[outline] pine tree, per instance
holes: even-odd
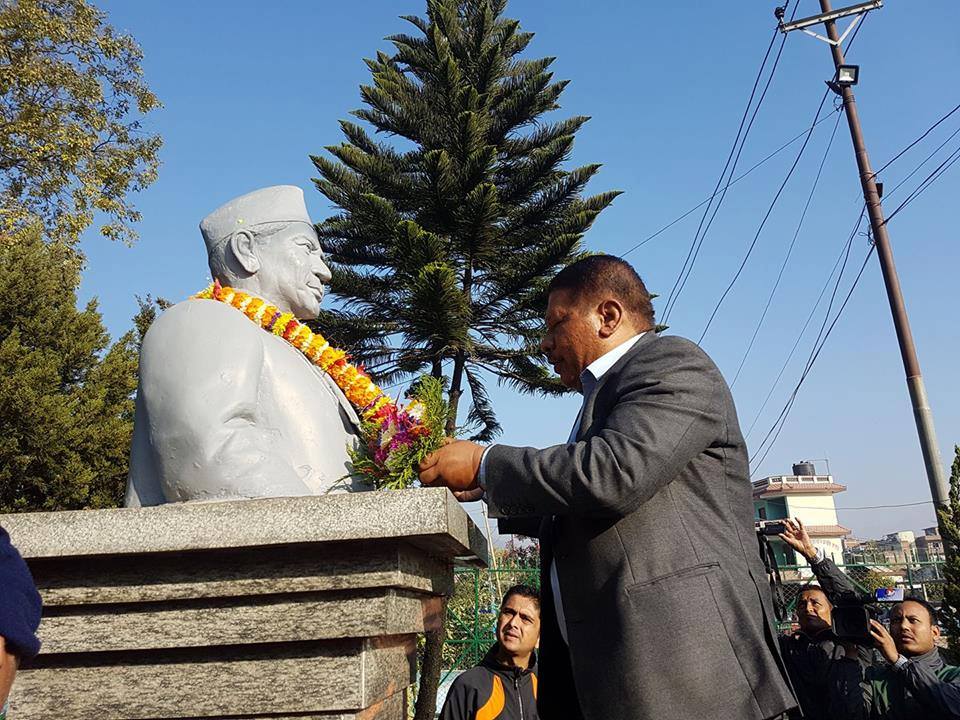
[[[404,16],[419,34],[391,36],[395,52],[367,60],[373,83],[360,88],[365,106],[352,114],[379,133],[400,139],[394,145],[378,141],[354,121],[340,122],[346,141],[325,149],[335,158],[311,157],[321,177],[314,183],[340,211],[317,227],[333,266],[332,292],[343,301],[340,310],[323,312],[316,322],[322,332],[348,351],[385,387],[425,372],[449,379],[447,434],[457,431],[460,398],[468,388],[472,403],[466,421],[476,440],[488,441],[501,432],[485,384],[491,376],[523,392],[560,394],[566,390],[548,368],[538,348],[548,284],[557,270],[583,255],[582,236],[619,193],[615,191],[584,197],[582,191],[601,166],[594,164],[564,170],[576,134],[589,118],[580,116],[550,122],[542,117],[557,108],[567,82],[552,79],[552,57],[529,59],[521,56],[534,36],[503,15],[507,0],[427,0],[427,17]],[[426,638],[415,720],[433,719],[444,633],[432,631]]]
[[[601,166],[594,164],[564,170],[576,133],[589,118],[582,116],[548,122],[541,117],[555,109],[567,81],[555,81],[549,69],[555,58],[528,59],[521,56],[534,35],[503,16],[506,0],[427,0],[427,17],[403,16],[420,33],[391,36],[396,53],[367,60],[373,84],[360,87],[365,106],[352,114],[382,134],[403,139],[393,145],[374,140],[362,126],[346,120],[340,123],[347,141],[325,149],[335,158],[311,157],[321,176],[315,185],[340,211],[317,227],[333,264],[332,292],[343,301],[341,310],[323,312],[317,323],[324,333],[349,350],[384,387],[426,372],[449,379],[449,434],[456,429],[460,398],[468,388],[472,402],[466,422],[477,440],[488,441],[501,431],[485,385],[490,376],[523,392],[558,393],[566,391],[549,370],[538,348],[548,283],[557,270],[583,255],[582,235],[619,193],[612,191],[584,198],[582,191]]]
[[[949,661],[953,664],[960,664],[960,446],[955,446],[955,456],[951,468],[949,502],[945,508],[938,508],[937,512],[939,527],[943,542],[946,558],[944,569],[944,592],[941,615],[941,624],[949,640]]]
[[[40,223],[32,224],[12,236],[0,236],[0,365],[5,369],[0,377],[0,512],[35,511],[111,507],[121,504],[126,478],[133,417],[132,395],[136,388],[139,336],[133,329],[112,345],[93,299],[81,310],[76,305],[82,262],[76,251],[63,242],[44,243]]]

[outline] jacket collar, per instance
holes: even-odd
[[[936,645],[932,650],[924,654],[909,658],[913,662],[922,665],[935,673],[944,667],[944,662]]]
[[[649,330],[644,333],[623,356],[618,359],[599,379],[589,396],[584,398],[584,404],[577,439],[581,439],[592,423],[593,413],[596,400],[605,385],[611,377],[615,376],[638,355],[659,338],[654,330]]]
[[[532,651],[530,661],[528,667],[524,669],[504,665],[497,660],[497,651],[499,647],[499,642],[495,642],[493,646],[487,652],[481,663],[484,667],[497,672],[508,674],[511,676],[528,674],[536,670],[537,660],[536,650]]]

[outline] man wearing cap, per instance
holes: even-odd
[[[180,501],[323,494],[332,490],[363,489],[351,476],[348,446],[356,441],[359,423],[356,413],[335,383],[284,339],[266,331],[235,308],[213,300],[192,299],[164,311],[147,332],[141,349],[139,382],[126,504],[135,507]],[[301,320],[316,318],[330,273],[299,187],[276,186],[237,197],[207,216],[199,225],[207,250],[211,276],[222,284],[256,296]]]
[[[0,526],[0,720],[6,717],[8,696],[18,667],[23,662],[31,659],[39,653],[40,643],[36,635],[41,616],[41,600],[26,564],[11,543],[7,532]]]

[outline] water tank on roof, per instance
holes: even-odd
[[[794,476],[813,476],[817,474],[813,463],[808,461],[801,461],[800,463],[795,463],[792,467]]]

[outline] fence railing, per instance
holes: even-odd
[[[443,653],[444,680],[453,672],[467,669],[479,663],[495,639],[495,630],[501,596],[512,585],[520,583],[537,586],[539,582],[539,567],[531,565],[507,565],[494,569],[456,568],[454,593],[449,602],[446,631],[447,637]],[[918,595],[937,605],[942,600],[944,581],[942,559],[920,560],[905,556],[902,561],[882,563],[872,562],[852,562],[839,566],[865,594],[872,594],[879,587],[902,587],[907,595]],[[783,592],[788,618],[780,626],[784,631],[790,627],[802,585],[814,579],[809,566],[786,566],[781,568]]]

